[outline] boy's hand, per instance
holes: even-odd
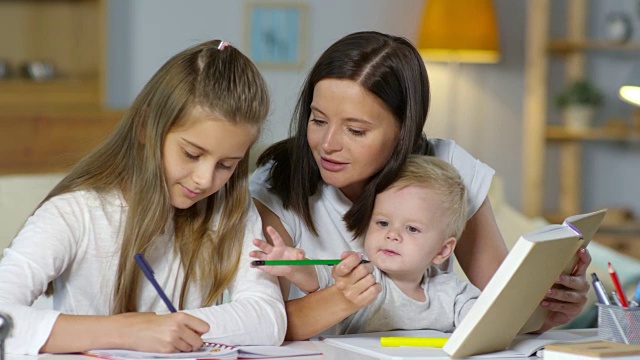
[[[381,285],[377,284],[373,275],[373,267],[371,263],[361,264],[362,257],[361,254],[351,251],[346,251],[341,254],[342,261],[332,269],[332,275],[335,281],[336,286],[346,298],[359,308],[364,307],[372,303],[381,291]]]
[[[288,246],[284,242],[282,238],[274,228],[269,226],[267,227],[267,231],[273,242],[273,246],[266,241],[258,239],[253,239],[253,244],[257,246],[261,251],[251,251],[250,256],[259,260],[302,260],[305,256],[304,250]],[[259,268],[269,274],[276,276],[281,276],[290,277],[294,272],[294,266],[259,266]]]

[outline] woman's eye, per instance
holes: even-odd
[[[185,150],[184,151],[184,155],[188,158],[192,160],[197,160],[199,157],[199,155],[196,155],[192,154],[189,152]]]
[[[319,126],[322,125],[326,124],[326,121],[314,118],[313,118],[309,121],[312,123]]]
[[[349,128],[348,131],[355,136],[364,136],[366,133],[366,131],[362,130],[355,129],[351,128]]]

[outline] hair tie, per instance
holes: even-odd
[[[230,42],[225,41],[221,40],[217,48],[219,50],[224,50],[225,47],[231,44],[230,43]]]

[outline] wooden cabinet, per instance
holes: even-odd
[[[89,144],[94,145],[107,134],[122,115],[122,111],[105,109],[106,77],[106,0],[57,0],[53,1],[31,0],[0,0],[0,60],[5,62],[9,69],[8,75],[0,79],[0,148],[3,154],[0,161],[0,174],[23,172],[63,171],[69,163],[63,160],[66,153],[73,154],[69,159],[77,160],[79,152],[87,152]],[[26,63],[35,61],[51,63],[54,68],[54,75],[51,79],[37,80],[29,77],[25,70]]]
[[[581,183],[582,145],[588,141],[602,141],[607,142],[636,141],[640,140],[640,134],[637,129],[621,128],[597,128],[581,131],[570,130],[560,125],[550,125],[547,117],[550,100],[554,94],[550,94],[548,90],[549,62],[551,57],[557,58],[564,66],[565,84],[587,76],[585,63],[588,55],[594,52],[617,52],[640,51],[640,43],[635,42],[619,43],[588,38],[586,21],[588,13],[588,0],[566,0],[562,3],[566,6],[566,32],[561,40],[549,38],[551,0],[528,0],[525,58],[525,75],[523,141],[523,212],[529,216],[544,216],[552,222],[562,221],[566,216],[596,209],[583,209],[581,205]],[[640,226],[632,223],[614,226],[600,232],[598,238],[614,247],[636,252],[640,243]],[[553,170],[553,174],[558,176],[559,190],[551,192],[547,180],[548,175],[545,171],[548,162],[558,164],[558,168]],[[545,200],[550,201],[549,194],[557,192],[556,207],[550,211],[544,211]],[[558,159],[548,159],[550,146],[556,147]],[[628,229],[623,233],[617,232],[616,227]]]

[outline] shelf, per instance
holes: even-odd
[[[640,141],[640,132],[634,132],[627,128],[597,128],[581,130],[570,129],[560,126],[546,126],[546,137],[548,140],[559,141]]]
[[[561,55],[579,51],[587,51],[591,50],[598,51],[640,51],[640,42],[635,41],[623,43],[606,40],[589,40],[581,41],[559,40],[551,40],[548,45],[548,52]]]
[[[113,130],[124,114],[124,110],[113,110],[97,108],[72,108],[66,109],[61,108],[38,115],[34,115],[23,113],[0,113],[0,153],[12,155],[0,157],[0,174],[56,172],[65,171],[97,145]]]
[[[12,79],[0,80],[0,106],[4,110],[9,107],[16,108],[24,107],[33,108],[40,108],[69,105],[78,106],[97,106],[101,103],[100,94],[100,83],[97,76],[66,78],[38,81],[23,79]]]

